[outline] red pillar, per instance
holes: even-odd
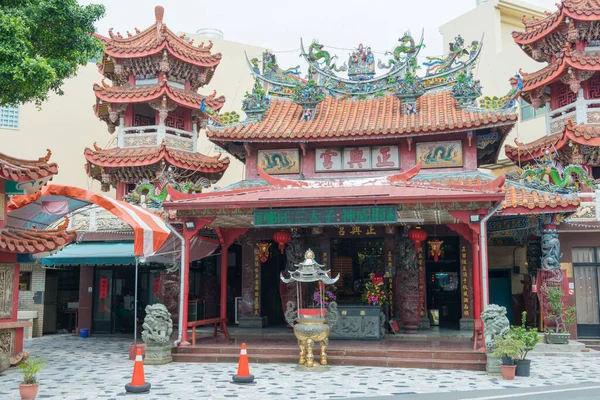
[[[188,341],[188,313],[189,291],[189,274],[190,260],[190,238],[196,234],[196,230],[190,231],[184,230],[183,234],[185,242],[185,253],[184,268],[183,272],[184,276],[183,283],[184,281],[184,287],[179,289],[183,290],[183,298],[184,304],[182,308],[182,337],[181,346],[189,346],[190,344]]]
[[[472,274],[473,294],[473,319],[480,319],[481,311],[481,298],[482,292],[480,272],[480,257],[479,240],[479,236],[477,232],[473,232],[472,249],[472,260],[473,270]]]
[[[228,247],[223,247],[222,245],[221,252],[222,250],[221,259],[221,273],[220,284],[221,288],[220,295],[220,318],[227,318],[227,286],[228,264]]]

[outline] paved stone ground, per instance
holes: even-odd
[[[25,341],[25,348],[33,356],[47,361],[46,367],[37,375],[41,384],[38,399],[117,399],[125,396],[143,399],[271,399],[326,399],[456,391],[541,386],[587,382],[600,382],[600,357],[532,357],[532,376],[528,378],[517,378],[513,381],[506,381],[499,377],[489,377],[483,372],[334,366],[323,372],[308,372],[296,371],[295,365],[275,364],[255,364],[250,366],[251,373],[257,378],[253,386],[238,386],[230,383],[231,377],[237,370],[236,364],[223,364],[173,363],[161,366],[145,366],[146,380],[152,384],[151,393],[144,395],[127,395],[123,387],[131,378],[133,362],[127,359],[128,346],[132,340],[109,337],[96,337],[84,339],[70,335],[54,335]],[[18,388],[21,372],[13,368],[0,376],[0,399],[19,399]]]

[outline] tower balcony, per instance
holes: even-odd
[[[150,125],[148,126],[142,126],[124,127],[120,126],[118,132],[118,147],[125,148],[152,146],[158,146],[164,140],[167,147],[179,150],[193,152],[197,152],[197,138],[198,136],[196,132],[175,128],[163,125]]]
[[[596,124],[600,123],[600,99],[585,99],[581,90],[576,100],[571,103],[554,110],[548,111],[546,114],[546,129],[547,135],[557,134],[563,132],[565,124],[570,119],[577,124]]]

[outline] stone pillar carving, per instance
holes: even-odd
[[[293,266],[302,262],[305,249],[303,236],[298,233],[292,233],[292,239],[286,246],[286,268],[285,266],[286,278],[288,271],[297,269]],[[281,281],[280,282],[280,295],[282,303],[282,309],[285,313],[287,309],[287,302],[293,302],[294,304],[293,310],[296,310],[298,306],[297,301],[297,286],[295,283],[287,284]],[[305,299],[306,295],[306,290],[302,294],[302,298]],[[308,285],[303,285],[303,289],[307,289]],[[328,259],[326,265],[330,265]]]
[[[13,309],[15,289],[14,286],[14,265],[9,263],[0,264],[0,319],[13,319]]]
[[[560,243],[556,226],[552,224],[544,225],[541,242],[542,259],[541,260],[541,268],[537,273],[538,297],[545,325],[552,325],[553,321],[546,318],[548,307],[547,297],[549,289],[553,287],[559,287],[565,291],[569,289],[562,287],[567,283],[560,268],[560,259],[563,255],[560,251]]]
[[[420,314],[422,307],[421,297],[419,295],[419,272],[417,262],[417,252],[412,241],[406,237],[398,235],[395,239],[395,248],[397,271],[395,291],[398,295],[396,297],[396,303],[401,322],[404,328],[408,330],[414,330],[418,329],[420,318]]]
[[[241,307],[241,315],[239,319],[239,326],[243,328],[263,328],[266,324],[266,319],[261,316],[260,300],[261,290],[261,262],[256,244],[256,240],[252,237],[246,236],[242,241],[242,260]]]
[[[419,329],[431,329],[430,322],[427,313],[426,280],[426,248],[425,244],[423,244],[417,254],[417,261],[419,276],[419,295],[421,306],[419,326]]]

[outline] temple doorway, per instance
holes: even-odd
[[[428,243],[425,249],[427,251],[426,260],[426,277],[427,281],[426,288],[428,310],[434,310],[431,314],[439,316],[439,327],[449,329],[460,329],[461,307],[460,283],[459,242],[458,237],[454,236],[442,237],[438,238],[443,241],[442,249],[443,253],[439,256],[437,262],[430,254],[430,247]]]
[[[363,303],[361,296],[364,288],[365,284],[371,280],[370,274],[374,274],[383,276],[385,272],[385,264],[383,246],[383,238],[371,238],[357,239],[335,239],[332,243],[332,256],[331,274],[334,278],[339,272],[340,278],[335,285],[337,289],[337,299],[338,303],[347,304],[359,304]]]
[[[281,282],[279,274],[285,270],[286,260],[286,255],[281,253],[278,248],[276,242],[271,245],[271,255],[266,262],[261,264],[261,316],[267,317],[267,326],[282,326],[286,325],[284,313],[280,292],[280,288]]]

